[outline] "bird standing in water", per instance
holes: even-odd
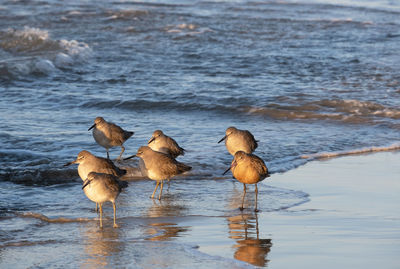
[[[182,163],[177,161],[169,155],[153,150],[147,146],[142,146],[138,149],[137,154],[124,159],[125,160],[135,157],[140,157],[144,164],[140,166],[142,174],[153,180],[158,181],[153,192],[151,198],[154,198],[155,193],[158,187],[161,183],[159,195],[159,200],[161,200],[162,193],[163,187],[163,181],[168,180],[173,177],[187,171],[191,170],[191,167]]]
[[[252,153],[256,149],[258,145],[257,142],[252,134],[247,130],[241,130],[234,127],[230,127],[226,129],[226,131],[225,136],[220,140],[217,142],[220,143],[225,140],[225,144],[228,151],[231,155],[236,155],[234,154],[238,151],[243,151],[246,153]]]
[[[131,137],[135,133],[130,131],[126,131],[114,123],[108,122],[101,117],[97,117],[94,121],[94,123],[88,130],[94,129],[92,133],[94,138],[97,143],[106,149],[107,153],[107,157],[109,160],[109,148],[120,146],[121,148],[121,152],[117,160],[121,160],[122,155],[125,149],[123,143]]]
[[[126,174],[126,170],[118,168],[111,160],[95,156],[88,151],[84,150],[80,152],[75,160],[65,164],[64,166],[68,166],[72,164],[78,164],[78,173],[81,179],[84,181],[87,179],[89,173],[92,172],[110,174],[117,177],[117,178],[121,177]],[[97,210],[97,204],[96,202],[96,212]]]
[[[103,203],[109,201],[113,204],[114,216],[114,223],[113,227],[116,228],[119,226],[116,223],[116,206],[115,202],[122,189],[127,187],[128,183],[125,181],[121,181],[116,177],[114,175],[101,173],[90,172],[87,177],[83,184],[82,188],[86,196],[91,200],[99,204],[100,214],[100,227],[102,227],[102,216],[103,212],[102,207]]]
[[[176,141],[172,138],[166,135],[160,130],[155,130],[157,131],[154,131],[151,138],[148,142],[148,146],[155,151],[157,151],[165,153],[173,157],[174,158],[178,157],[180,155],[184,155],[184,149],[180,147]]]
[[[246,184],[255,184],[255,212],[258,212],[257,206],[258,192],[257,183],[263,180],[267,177],[269,177],[269,173],[267,167],[262,159],[257,156],[253,154],[249,154],[242,151],[237,151],[234,156],[231,166],[222,174],[226,174],[230,169],[235,179],[244,184],[244,190],[242,200],[242,204],[240,210],[244,210],[244,200],[246,193]]]

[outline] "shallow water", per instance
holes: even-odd
[[[64,168],[63,164],[74,159],[79,151],[85,149],[104,157],[106,150],[96,145],[89,131],[95,117],[100,116],[136,133],[125,144],[125,155],[134,154],[138,147],[146,143],[154,130],[161,129],[176,140],[188,153],[178,159],[192,166],[193,170],[186,176],[171,184],[164,207],[152,209],[152,201],[147,199],[154,183],[143,180],[135,181],[119,199],[120,217],[145,219],[155,216],[225,216],[229,210],[228,194],[242,188],[221,175],[232,161],[223,144],[216,144],[229,126],[250,130],[259,142],[256,154],[264,159],[272,173],[285,172],[314,159],[370,151],[399,149],[400,109],[399,4],[393,1],[253,1],[149,1],[145,2],[107,1],[4,1],[0,6],[0,115],[2,122],[0,133],[0,218],[11,223],[2,235],[8,238],[4,244],[22,244],[36,242],[25,229],[30,225],[43,226],[41,217],[59,220],[83,218],[60,237],[67,236],[93,216],[92,205],[82,193],[76,167]],[[263,193],[262,211],[277,211],[307,201],[307,194],[293,190],[271,188],[265,180],[260,188]],[[50,236],[38,237],[38,242],[54,244]],[[111,149],[112,158],[118,157],[119,148]],[[141,235],[132,235],[133,240],[142,240]],[[195,211],[186,208],[198,203]],[[45,226],[53,226],[45,220]]]

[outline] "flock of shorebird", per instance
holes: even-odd
[[[82,189],[87,197],[91,200],[96,203],[96,211],[99,205],[100,217],[100,227],[102,227],[102,207],[103,203],[109,201],[113,204],[114,216],[114,227],[119,227],[116,223],[116,206],[115,202],[122,189],[127,187],[128,183],[120,179],[127,171],[116,166],[109,158],[109,149],[117,146],[121,146],[121,152],[117,160],[121,160],[123,152],[126,150],[123,145],[134,133],[123,129],[114,123],[108,122],[101,117],[97,117],[88,131],[93,129],[92,133],[94,138],[97,143],[106,149],[107,153],[107,158],[98,157],[85,150],[81,151],[75,160],[64,165],[78,164],[78,173],[83,181]],[[176,160],[179,155],[184,155],[185,151],[174,139],[166,135],[160,130],[156,130],[148,142],[148,146],[141,146],[138,150],[136,154],[124,159],[125,160],[139,156],[139,167],[142,175],[157,182],[151,197],[153,199],[159,186],[160,188],[158,199],[161,200],[163,187],[163,181],[185,172],[191,170],[191,167]],[[224,141],[228,151],[234,158],[230,166],[223,174],[225,174],[230,170],[235,178],[244,185],[244,188],[240,210],[243,210],[244,201],[246,193],[246,184],[255,184],[255,210],[257,213],[257,200],[258,192],[257,183],[269,176],[268,170],[263,160],[252,153],[258,146],[257,142],[252,134],[246,130],[241,130],[234,127],[230,127],[226,129],[225,135],[218,143]]]

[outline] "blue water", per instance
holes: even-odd
[[[81,182],[74,167],[64,168],[63,164],[76,158],[77,153],[84,149],[100,156],[106,156],[105,150],[96,144],[88,129],[98,115],[136,133],[125,144],[125,155],[134,154],[139,146],[146,144],[154,130],[161,129],[188,151],[179,160],[192,166],[193,170],[186,178],[191,181],[229,179],[220,175],[232,161],[223,144],[217,144],[229,126],[250,130],[260,143],[255,153],[263,159],[272,173],[285,172],[318,157],[347,154],[360,151],[395,149],[399,147],[400,113],[400,3],[395,1],[149,1],[4,1],[0,6],[0,116],[2,124],[0,131],[0,182],[3,186],[0,202],[0,215],[9,216],[31,212],[60,217],[60,210],[73,219],[88,213],[75,200],[84,201],[91,205],[79,190]],[[284,191],[271,203],[265,202],[262,211],[273,211],[306,201],[307,195],[298,191],[270,190],[272,194]],[[47,188],[63,199],[45,209],[52,198],[47,199]],[[192,191],[201,198],[210,194],[209,189],[201,185]],[[152,192],[153,182],[139,180],[142,192]],[[223,214],[223,208],[211,213],[204,202],[204,214]],[[143,211],[130,209],[127,217],[138,215]],[[120,148],[111,149],[111,158],[117,158]],[[227,187],[217,184],[216,195]],[[13,198],[16,188],[22,199]],[[264,190],[268,188],[268,182],[263,183]]]

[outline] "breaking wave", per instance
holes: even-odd
[[[333,120],[355,123],[366,123],[380,118],[395,119],[400,119],[400,109],[385,106],[374,102],[354,100],[342,100],[338,99],[332,100],[324,99],[326,100],[314,101],[299,105],[270,104],[265,107],[247,107],[243,109],[247,113],[266,116],[277,119],[290,119]]]
[[[377,147],[370,147],[359,149],[347,151],[329,152],[323,152],[314,154],[306,155],[302,155],[301,157],[302,159],[315,160],[323,159],[328,158],[332,158],[345,156],[356,155],[371,153],[378,152],[391,151],[395,151],[400,150],[400,143],[395,143],[389,146]]]
[[[2,79],[23,75],[39,74],[44,75],[50,74],[58,69],[64,69],[74,65],[88,61],[92,54],[92,50],[88,44],[74,40],[55,40],[50,37],[48,31],[40,29],[25,26],[23,29],[8,29],[4,31],[0,31],[0,54],[3,58],[0,62],[0,76]]]

